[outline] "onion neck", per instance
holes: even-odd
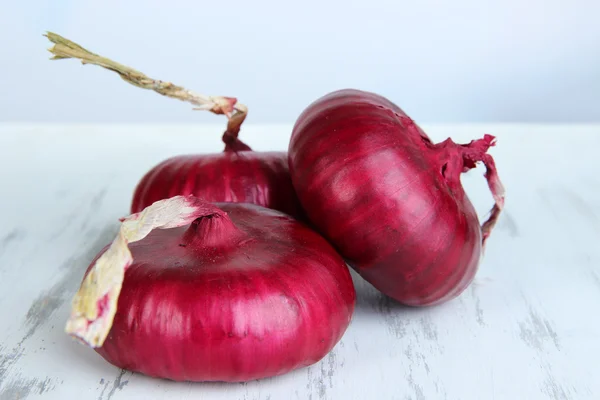
[[[437,154],[437,158],[441,174],[447,181],[459,183],[460,174],[475,168],[478,162],[485,162],[487,158],[491,157],[487,153],[490,147],[494,146],[494,137],[490,135],[485,135],[483,139],[474,140],[467,144],[458,144],[449,138],[432,146]]]
[[[247,145],[243,142],[237,138],[237,133],[233,133],[226,131],[223,135],[222,139],[225,144],[224,152],[232,152],[251,151],[252,149]]]
[[[493,158],[487,152],[489,148],[495,145],[495,137],[486,133],[482,139],[474,140],[467,144],[456,144],[449,138],[442,142],[434,144],[421,128],[416,125],[412,119],[402,116],[399,121],[412,137],[417,146],[430,157],[437,161],[435,165],[453,194],[462,201],[465,195],[460,182],[460,174],[476,167],[476,162],[483,162],[486,168],[485,177],[495,202],[488,218],[481,226],[482,234],[482,241],[484,246],[495,225],[504,206],[505,193],[503,185],[499,178]]]
[[[225,152],[230,151],[234,152],[243,151],[251,151],[250,147],[238,139],[238,137],[242,124],[246,118],[248,113],[248,110],[246,106],[238,104],[233,114],[229,117],[226,131],[224,133],[222,139],[225,144]]]
[[[485,178],[487,182],[495,203],[490,212],[488,218],[481,226],[483,242],[484,246],[496,223],[504,206],[505,196],[505,191],[502,183],[499,178],[494,160],[491,155],[487,153],[490,148],[495,145],[495,137],[486,133],[482,139],[474,140],[467,144],[456,144],[450,138],[434,146],[438,152],[438,156],[440,171],[444,179],[452,186],[460,186],[460,174],[466,172],[475,167],[478,162],[482,162],[486,168]],[[463,190],[454,193],[464,195]]]
[[[231,220],[225,213],[220,214],[213,214],[200,217],[193,221],[183,235],[180,246],[202,249],[207,248],[213,248],[222,250],[237,245],[245,235]]]

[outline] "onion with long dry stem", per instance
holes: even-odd
[[[248,112],[247,107],[231,97],[201,95],[171,83],[153,79],[138,71],[91,52],[77,44],[54,33],[49,32],[46,36],[55,44],[50,50],[54,55],[53,59],[80,59],[82,63],[96,65],[118,73],[123,80],[138,87],[151,90],[168,97],[188,102],[196,106],[196,110],[207,110],[216,114],[224,114],[228,119],[227,127],[222,137],[225,147],[223,153],[211,154],[179,155],[165,160],[151,169],[142,177],[135,190],[131,206],[131,212],[138,212],[158,200],[169,198],[176,195],[193,195],[209,202],[235,202],[256,204],[282,211],[298,218],[303,218],[303,214],[291,183],[286,152],[255,152],[237,137]]]
[[[340,339],[350,323],[355,303],[355,291],[349,271],[343,260],[325,239],[288,215],[256,205],[230,203],[208,204],[192,196],[176,196],[158,202],[124,219],[117,237],[92,262],[74,299],[66,331],[97,350],[100,355],[116,366],[156,377],[192,381],[245,381],[278,375],[317,362],[329,352]]]

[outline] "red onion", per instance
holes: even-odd
[[[245,381],[278,375],[317,362],[333,348],[348,327],[355,306],[355,292],[348,268],[341,257],[325,239],[288,215],[256,205],[229,203],[211,205],[191,196],[177,196],[155,203],[141,212],[124,219],[118,237],[99,254],[89,267],[74,300],[66,331],[91,346],[110,363],[118,367],[157,377],[180,381]]]
[[[131,208],[131,212],[138,212],[158,200],[166,199],[175,195],[187,195],[192,194],[206,201],[213,202],[240,202],[256,204],[284,212],[303,220],[303,214],[292,185],[288,167],[287,154],[283,152],[253,152],[248,146],[238,139],[239,125],[234,128],[229,127],[222,138],[226,145],[223,153],[215,154],[183,155],[168,159],[154,167],[142,178],[135,190]]]
[[[185,155],[170,158],[152,168],[139,182],[133,196],[131,212],[139,212],[156,201],[179,195],[187,195],[192,194],[208,202],[236,202],[256,204],[282,211],[303,220],[303,214],[292,185],[288,167],[286,152],[253,152],[251,148],[238,139],[241,125],[246,117],[248,111],[246,106],[239,104],[235,98],[219,96],[204,96],[168,82],[152,79],[140,72],[88,51],[79,45],[50,31],[46,36],[55,44],[50,50],[55,59],[78,58],[86,64],[98,65],[117,73],[127,82],[139,87],[151,90],[165,96],[192,103],[199,109],[226,115],[228,119],[227,129],[223,136],[223,140],[226,144],[224,152],[219,154]]]
[[[490,135],[463,145],[456,144],[450,139],[436,144],[396,105],[379,95],[356,90],[341,90],[326,95],[309,105],[296,121],[289,147],[289,158],[292,180],[301,203],[311,222],[337,249],[357,272],[381,292],[407,305],[420,306],[438,304],[458,296],[470,283],[476,273],[484,244],[498,218],[504,202],[504,189],[498,177],[493,159],[486,152],[496,139]],[[486,177],[495,201],[491,214],[481,227],[475,210],[461,186],[460,174],[474,168],[480,160],[487,168]]]

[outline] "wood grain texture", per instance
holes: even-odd
[[[158,162],[174,154],[222,151],[220,126],[26,125],[0,125],[1,217],[0,238],[0,399],[211,399],[262,400],[293,399],[387,399],[408,400],[531,399],[574,400],[600,398],[600,378],[597,361],[600,357],[600,323],[594,313],[600,306],[600,162],[596,154],[600,144],[600,126],[475,125],[422,126],[436,142],[449,136],[460,142],[489,133],[498,136],[498,145],[492,151],[507,191],[506,209],[489,241],[487,250],[474,283],[458,299],[434,308],[416,309],[402,307],[381,295],[354,274],[358,295],[357,308],[351,325],[339,344],[318,364],[280,377],[242,384],[189,384],[158,380],[114,368],[89,349],[70,339],[63,332],[71,299],[91,258],[116,235],[119,217],[127,215],[134,186],[143,173]],[[256,150],[286,150],[292,126],[247,126],[241,137]],[[492,204],[480,167],[463,176],[464,187],[482,218]]]

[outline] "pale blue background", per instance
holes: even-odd
[[[121,122],[219,122],[218,117],[190,110],[190,106],[125,84],[116,75],[92,66],[83,67],[75,60],[48,62],[47,41],[41,34],[46,30],[55,31],[101,54],[141,70],[153,77],[170,81],[207,94],[235,95],[250,107],[249,121],[256,123],[290,123],[313,100],[331,90],[350,87],[374,91],[389,97],[419,122],[581,122],[600,121],[600,0],[410,1],[387,0],[303,1],[264,0],[240,1],[74,0],[0,1],[0,121]]]

